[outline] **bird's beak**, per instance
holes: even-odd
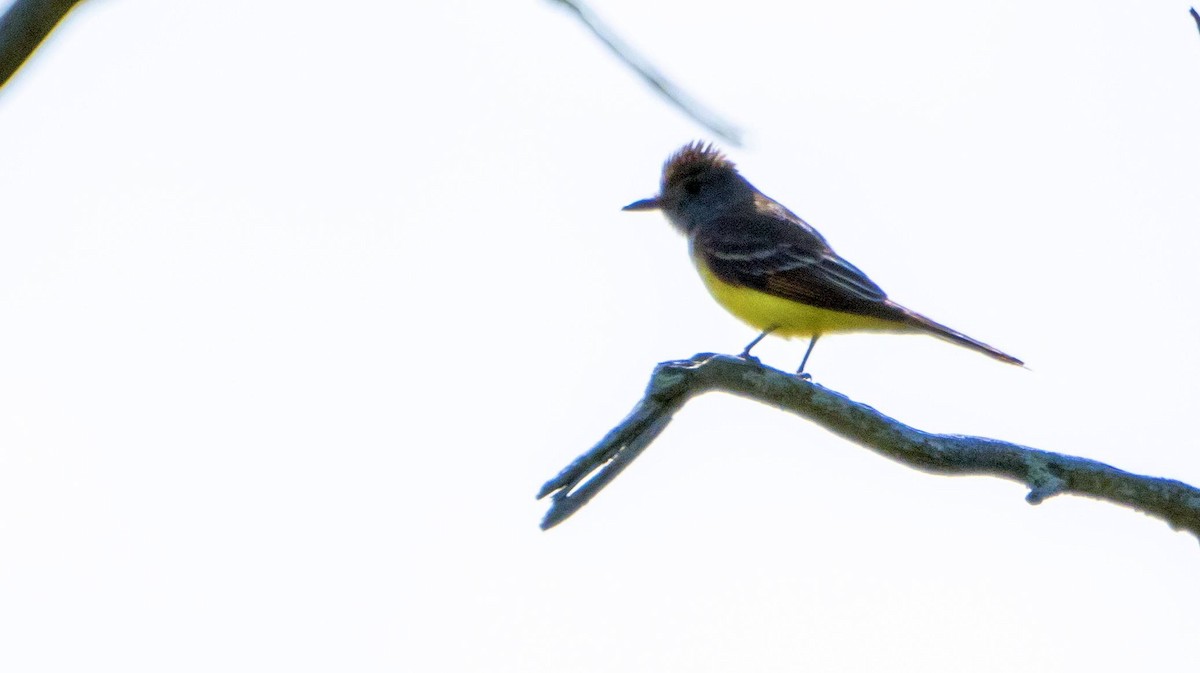
[[[662,208],[658,197],[654,197],[637,201],[623,207],[622,211],[637,211],[654,210]]]

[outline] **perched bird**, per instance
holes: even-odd
[[[893,302],[863,272],[836,254],[819,232],[782,205],[765,195],[740,175],[734,164],[713,146],[695,142],[679,149],[665,162],[659,195],[624,206],[625,211],[661,210],[672,225],[688,238],[692,259],[711,295],[736,317],[762,331],[742,352],[741,357],[750,357],[750,350],[768,334],[790,337],[811,337],[798,373],[802,374],[817,339],[826,333],[867,331],[929,334],[1011,364],[1022,365],[1022,361]]]

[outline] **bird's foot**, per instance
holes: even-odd
[[[761,366],[762,364],[760,359],[756,356],[752,355],[748,348],[737,355],[738,358],[754,364]]]

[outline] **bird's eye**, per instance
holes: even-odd
[[[694,196],[698,194],[701,190],[701,185],[699,181],[692,180],[684,183],[683,187],[685,191],[688,195]]]

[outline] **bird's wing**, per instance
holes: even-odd
[[[793,214],[785,218],[774,212],[758,212],[752,215],[723,216],[699,226],[694,233],[693,251],[718,278],[727,283],[751,288],[794,301],[821,308],[894,320],[900,319],[894,304],[888,301],[885,293],[860,270],[833,252],[816,231]]]

